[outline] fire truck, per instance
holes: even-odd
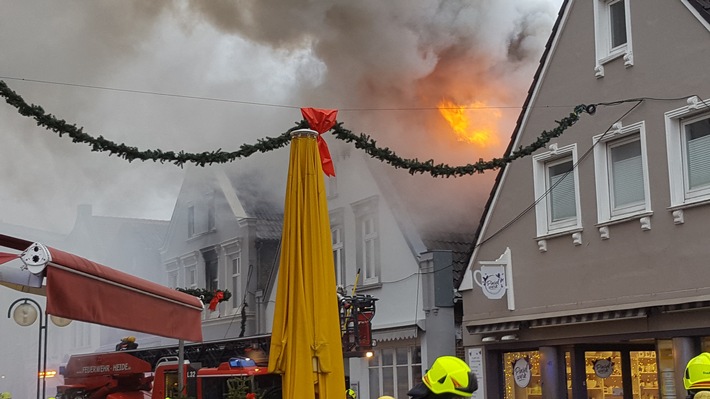
[[[65,382],[57,388],[56,399],[122,399],[177,398],[179,394],[178,385],[179,361],[175,358],[161,359],[153,371],[151,364],[128,353],[115,352],[109,353],[73,356],[67,364],[64,376]],[[183,374],[185,385],[183,393],[191,398],[202,399],[227,397],[229,393],[242,390],[244,394],[251,393],[258,394],[261,399],[281,399],[280,376],[268,373],[266,366],[259,366],[250,358],[234,357],[216,367],[198,367],[193,363],[185,361]]]
[[[281,376],[268,372],[268,352],[270,345],[270,334],[247,337],[187,344],[183,345],[183,393],[178,392],[180,355],[178,346],[157,347],[102,353],[72,355],[61,373],[64,378],[64,384],[57,387],[57,399],[157,399],[186,397],[198,399],[226,398],[230,392],[255,393],[259,399],[281,399]],[[376,299],[366,295],[340,298],[343,353],[345,357],[364,356],[376,343],[371,336],[371,321],[374,316]]]

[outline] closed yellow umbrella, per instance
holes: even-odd
[[[292,132],[289,169],[286,192],[282,245],[269,360],[269,371],[282,373],[284,399],[308,398],[331,399],[341,399],[345,391],[344,370],[329,219],[322,166],[318,146],[318,132],[306,129]]]

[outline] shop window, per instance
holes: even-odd
[[[701,101],[694,96],[687,101],[690,105],[665,113],[667,151],[671,197],[671,207],[678,207],[710,200],[710,113],[698,111],[707,109],[710,104],[709,100]]]
[[[421,351],[420,347],[399,347],[379,350],[375,352],[375,356],[370,359],[368,370],[370,397],[375,398],[385,395],[401,398],[406,397],[409,389],[421,381],[422,374],[421,361]]]
[[[647,158],[645,144],[645,126],[643,121],[635,124],[627,126],[616,125],[609,132],[593,137],[594,149],[596,187],[598,210],[598,223],[604,223],[651,211],[648,176]]]
[[[535,206],[538,238],[581,229],[578,176],[576,167],[576,144],[561,148],[554,147],[551,151],[534,156],[533,161],[535,197],[538,201]]]
[[[657,397],[659,389],[658,376],[657,360],[655,351],[630,351],[631,360],[632,382],[633,393],[635,398],[646,398]]]
[[[633,56],[631,38],[630,15],[629,0],[594,0],[595,34],[596,62],[595,71],[595,75],[599,78],[604,76],[604,64],[621,56],[624,56],[624,64],[627,68],[633,65]]]
[[[505,380],[505,388],[504,399],[513,399],[542,398],[542,389],[540,371],[540,351],[527,351],[525,352],[508,352],[503,355],[503,359]]]
[[[623,388],[621,360],[621,353],[617,351],[586,351],[585,356],[586,386],[589,398],[598,399],[608,399],[618,397],[623,397]]]

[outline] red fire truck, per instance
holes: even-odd
[[[176,345],[102,353],[72,355],[62,373],[65,383],[57,388],[57,399],[154,399],[175,398],[180,396],[178,391],[179,349]],[[186,344],[182,354],[184,358],[183,377],[184,386],[183,397],[201,399],[224,398],[232,389],[255,393],[257,397],[265,399],[281,399],[281,376],[267,372],[270,335],[248,337]],[[371,321],[375,313],[375,299],[368,295],[351,296],[340,299],[343,353],[345,357],[364,356],[375,344],[371,337]]]
[[[153,371],[150,363],[126,352],[111,352],[113,353],[92,354],[72,356],[67,364],[64,374],[64,384],[58,387],[56,399],[123,399],[178,398],[178,377],[179,363],[176,357],[161,359]],[[252,359],[236,357],[215,367],[198,367],[189,361],[185,361],[183,372],[185,387],[183,394],[189,397],[199,399],[222,398],[232,391],[241,390],[245,393],[256,393],[260,398],[271,399],[281,399],[280,376],[268,373],[267,368],[256,364]]]

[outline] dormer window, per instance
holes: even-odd
[[[609,62],[619,57],[623,56],[625,67],[633,66],[633,56],[631,42],[631,38],[629,0],[594,0],[595,32],[596,61],[595,72],[596,77],[600,78],[604,76],[604,65]]]

